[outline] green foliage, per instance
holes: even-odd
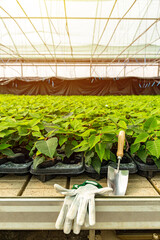
[[[40,155],[36,156],[33,162],[33,169],[36,169],[39,164],[44,162],[45,160],[45,156],[38,156]]]
[[[10,154],[12,149],[16,146],[26,146],[32,156],[37,151],[38,156],[34,162],[34,166],[38,166],[37,164],[43,160],[42,156],[53,157],[56,153],[56,149],[63,149],[68,158],[74,152],[84,152],[86,162],[93,165],[98,173],[103,160],[109,160],[116,161],[116,158],[111,149],[117,146],[117,136],[120,130],[125,130],[128,143],[129,143],[131,154],[137,154],[145,162],[148,156],[151,156],[157,165],[160,165],[159,162],[160,155],[159,151],[160,131],[160,121],[159,108],[160,96],[24,96],[0,95],[0,153],[5,155]]]
[[[146,145],[146,147],[151,155],[157,157],[155,158],[159,158],[160,156],[160,139],[153,141],[148,141]]]
[[[55,154],[57,146],[58,146],[58,140],[55,136],[54,138],[51,138],[47,140],[43,140],[37,141],[35,145],[38,151],[42,154],[51,158],[53,158],[54,154]]]

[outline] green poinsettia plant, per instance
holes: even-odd
[[[153,117],[149,117],[147,120],[142,123],[141,127],[135,127],[134,130],[134,136],[133,134],[134,141],[131,145],[130,147],[130,151],[132,155],[137,155],[142,162],[147,163],[147,159],[151,158],[160,169],[160,124],[160,123],[159,119],[154,116]]]
[[[30,152],[30,156],[33,157],[33,167],[35,170],[38,166],[39,165],[45,161],[50,160],[54,160],[54,159],[57,155],[57,150],[58,142],[58,138],[54,137],[50,137],[52,138],[46,138],[36,141],[33,147]]]
[[[101,127],[98,131],[98,128],[96,129],[91,128],[82,133],[81,136],[83,139],[74,149],[75,152],[84,152],[85,162],[89,167],[90,165],[95,169],[97,173],[100,173],[100,170],[103,163],[104,165],[104,161],[110,161],[108,160],[116,161],[116,157],[113,152],[113,147],[116,142],[117,142],[117,138],[115,132],[116,130],[114,124],[113,126],[109,126]]]
[[[16,131],[16,126],[15,122],[9,119],[4,118],[4,119],[5,120],[1,121],[0,128],[0,157],[1,159],[9,157],[14,155],[14,151],[13,153],[12,148],[14,144],[14,143],[11,142],[14,140],[14,135]]]

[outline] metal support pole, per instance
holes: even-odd
[[[21,77],[23,77],[23,66],[21,62]]]
[[[89,230],[89,237],[88,235],[89,240],[95,240],[95,230]]]
[[[126,75],[126,64],[124,67],[124,78]]]

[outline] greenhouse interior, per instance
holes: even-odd
[[[61,239],[118,240],[160,240],[160,0],[0,0],[0,211],[0,239],[5,240],[15,239],[32,240],[44,239],[53,240]]]

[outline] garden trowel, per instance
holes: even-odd
[[[108,174],[107,183],[109,188],[110,186],[113,190],[113,195],[117,195],[121,196],[126,194],[125,193],[127,188],[129,173],[129,171],[127,170],[119,170],[120,166],[120,162],[123,156],[123,152],[125,137],[125,133],[124,131],[120,131],[118,137],[118,143],[117,158],[118,160],[117,169],[114,168],[110,166],[108,168]]]

